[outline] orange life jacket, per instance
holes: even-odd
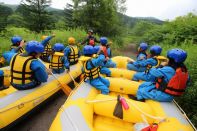
[[[108,58],[107,47],[105,46],[100,46],[100,48],[103,52],[106,58],[107,56]]]
[[[162,91],[163,91],[168,94],[175,96],[181,96],[184,92],[186,88],[188,77],[189,75],[186,68],[180,67],[182,68],[177,68],[176,71],[175,75],[172,77],[168,83],[165,82],[163,78],[158,78],[156,84],[156,88]]]

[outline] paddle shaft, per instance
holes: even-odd
[[[70,73],[69,71],[68,73],[70,77],[74,83],[75,87],[79,85],[78,84]]]
[[[41,59],[40,61],[40,58],[37,59],[43,64],[47,71],[48,70],[50,72],[53,77],[57,80],[61,87],[61,88],[66,95],[69,95],[72,90],[68,85],[61,83],[61,81],[59,81],[59,80],[52,71],[48,69],[44,63],[43,63]]]

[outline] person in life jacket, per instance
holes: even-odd
[[[97,56],[92,58],[92,56],[95,52],[93,47],[89,45],[87,45],[83,47],[84,56],[80,57],[80,59],[78,60],[82,61],[83,65],[83,70],[82,68],[84,75],[85,73],[85,81],[87,82],[99,90],[101,90],[101,93],[104,94],[108,94],[109,92],[109,84],[110,86],[109,80],[106,79],[101,76],[100,75],[100,68],[105,60],[105,56],[102,54],[97,55]]]
[[[152,77],[150,70],[153,66],[153,68],[157,68],[160,67],[161,63],[162,62],[166,62],[167,60],[167,58],[163,56],[159,56],[160,52],[161,54],[162,48],[159,46],[152,46],[150,49],[151,57],[146,60],[145,59],[145,63],[149,63],[145,66],[147,66],[147,69],[143,72],[136,72],[134,75],[132,80],[137,81],[141,80],[146,81],[154,81],[155,79],[156,78]]]
[[[53,36],[47,36],[43,35],[41,38],[42,39],[41,43],[44,47],[45,51],[42,53],[40,57],[43,61],[48,62],[49,62],[49,59],[48,58],[53,51],[52,52],[52,47],[49,41],[54,37],[55,37],[55,34],[51,35]]]
[[[19,36],[15,36],[11,38],[12,46],[11,44],[10,51],[12,51],[16,53],[24,53],[25,51],[23,47],[25,44],[25,40],[21,39],[23,38]]]
[[[137,98],[138,100],[147,99],[152,99],[158,101],[168,102],[173,100],[174,96],[181,96],[184,92],[186,88],[189,77],[186,66],[185,66],[183,62],[185,61],[187,57],[187,53],[184,50],[180,49],[172,49],[167,52],[167,56],[169,60],[167,63],[167,64],[160,68],[151,68],[150,71],[151,75],[155,78],[155,81],[151,82],[145,82],[140,85],[137,92]]]
[[[107,52],[109,59],[105,65],[105,67],[110,68],[116,68],[116,63],[112,61],[111,57],[112,59],[112,51],[110,47],[112,44],[111,40],[110,42],[108,42],[106,46],[107,48]]]
[[[108,56],[107,49],[107,45],[108,41],[106,37],[101,37],[100,39],[100,43],[101,45],[99,51],[98,50],[97,54],[103,54],[105,57],[105,62],[104,60],[102,67],[101,65],[100,73],[103,74],[104,74],[109,77],[111,76],[111,72],[107,67],[106,65],[112,65],[113,63],[112,64]]]
[[[162,49],[161,47],[157,45],[154,45],[150,47],[150,56],[146,59],[138,61],[132,62],[130,63],[133,63],[134,66],[140,69],[141,70],[136,71],[139,72],[143,72],[146,71],[147,73],[150,68],[159,66],[160,63],[157,59],[157,58],[161,53]]]
[[[133,70],[139,72],[141,72],[145,70],[145,67],[140,67],[135,63],[138,63],[138,61],[142,61],[147,59],[147,56],[146,51],[148,48],[148,47],[147,43],[140,43],[139,48],[138,46],[138,51],[136,59],[136,61],[132,62],[134,61],[128,61],[127,68],[129,70]]]
[[[6,58],[10,64],[10,73],[11,75],[10,82],[13,87],[19,90],[24,90],[34,88],[41,84],[42,82],[46,82],[48,78],[48,75],[45,69],[45,65],[44,65],[36,58],[39,58],[42,52],[44,52],[44,48],[43,45],[36,41],[28,41],[26,47],[26,53],[18,54],[11,51],[7,52],[6,51],[3,55],[5,59]]]
[[[84,41],[82,42],[81,43],[81,44],[85,44],[86,42],[87,45],[91,45],[94,46],[97,41],[97,43],[101,42],[97,40],[95,36],[93,36],[93,32],[94,33],[92,29],[89,29],[88,31],[88,35]],[[94,44],[93,42],[94,40]]]
[[[70,65],[73,65],[77,63],[78,61],[79,56],[80,58],[80,51],[77,46],[75,40],[75,38],[71,37],[69,37],[68,40],[68,44],[69,44],[64,50],[64,55],[66,58],[66,70],[67,68],[69,72],[70,68]]]
[[[53,51],[54,51],[49,57],[50,64],[49,67],[53,70],[51,71],[55,74],[57,73],[59,74],[64,72],[67,65],[66,66],[67,62],[66,64],[66,59],[63,52],[65,47],[64,46],[64,45],[60,43],[56,43],[53,47]]]

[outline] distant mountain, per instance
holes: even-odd
[[[5,4],[4,2],[0,2],[0,5],[2,5],[6,6],[10,8],[14,11],[17,9],[18,5],[10,4]]]
[[[122,18],[123,22],[123,24],[124,24],[132,28],[133,27],[134,27],[137,22],[142,21],[146,21],[151,22],[155,24],[162,24],[165,22],[163,21],[153,17],[132,17],[122,14],[119,13],[118,15]]]
[[[10,4],[6,4],[2,2],[0,2],[0,4],[6,6],[10,8],[14,11],[16,10],[19,5]],[[61,11],[63,10],[51,7],[48,7],[47,10],[50,11]]]

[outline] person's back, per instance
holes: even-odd
[[[55,74],[57,73],[59,74],[64,72],[65,68],[64,69],[65,65],[65,59],[63,51],[64,51],[64,45],[60,43],[56,43],[53,47],[54,53],[51,54],[49,58],[50,63],[49,67],[51,68],[53,73]]]
[[[158,101],[172,101],[174,97],[174,96],[178,96],[182,95],[186,87],[186,83],[188,80],[188,74],[186,69],[183,63],[185,60],[187,56],[187,53],[184,51],[180,49],[173,49],[169,51],[168,52],[167,56],[169,59],[168,65],[161,68],[152,68],[151,71],[151,75],[155,80],[152,82],[145,82],[140,85],[137,94],[137,98],[138,100],[145,99],[152,99]],[[178,70],[181,75],[178,78],[177,76],[176,78]],[[179,87],[178,83],[180,83],[180,82],[184,84]],[[179,70],[181,69],[182,71]]]
[[[141,64],[138,63],[140,63],[147,59],[147,56],[146,51],[148,48],[148,47],[147,43],[140,43],[139,47],[138,48],[138,53],[136,57],[136,61],[128,61],[127,68],[128,70],[132,70],[140,72],[142,72],[147,68],[139,65]]]
[[[27,54],[16,54],[12,52],[6,52],[8,53],[4,55],[8,55],[6,56],[11,57],[10,64],[11,70],[10,68],[11,78],[11,85],[15,88],[19,90],[24,90],[34,88],[41,84],[41,82],[46,82],[48,77],[48,75],[45,70],[45,65],[44,65],[39,61],[37,59],[44,50],[44,48],[39,42],[35,41],[31,41],[27,43],[26,48]]]
[[[161,54],[162,48],[159,46],[155,45],[151,47],[150,50],[150,58],[147,59],[139,62],[134,62],[134,66],[135,64],[139,64],[139,66],[146,68],[144,72],[136,72],[134,75],[132,80],[138,81],[140,80],[147,81],[151,81],[155,79],[151,76],[151,74],[150,69],[154,67],[155,68],[157,68],[161,63],[162,62],[158,59],[160,54]]]
[[[109,88],[108,90],[109,85],[109,81],[101,76],[100,75],[100,66],[102,66],[104,61],[105,61],[105,56],[102,54],[101,54],[94,58],[92,58],[90,57],[94,54],[94,50],[92,46],[87,45],[87,46],[84,47],[84,53],[85,57],[80,58],[81,61],[83,61],[83,71],[85,75],[85,81],[89,83],[96,88],[100,90],[101,90],[102,95],[103,94],[108,94],[109,92]]]
[[[80,58],[80,52],[76,44],[75,38],[73,37],[69,37],[68,40],[68,44],[69,44],[64,50],[64,55],[66,59],[66,67],[69,71],[70,67],[70,65],[73,65],[77,63],[78,61],[79,56]]]
[[[133,65],[141,70],[139,71],[138,69],[138,72],[145,72],[143,71],[147,72],[150,68],[155,67],[157,66],[159,61],[156,59],[157,56],[161,54],[162,48],[159,46],[155,45],[151,47],[150,50],[150,56],[149,58],[138,61],[133,62]]]
[[[111,62],[108,56],[107,47],[108,39],[105,37],[101,37],[100,40],[100,45],[101,43],[100,50],[99,49],[98,54],[101,54],[105,56],[105,60],[104,60],[100,70],[101,75],[102,74],[104,74],[109,77],[110,75],[111,77],[111,70],[108,69],[108,67],[112,65],[113,66],[115,67],[116,66],[114,62],[113,64],[112,61]]]

